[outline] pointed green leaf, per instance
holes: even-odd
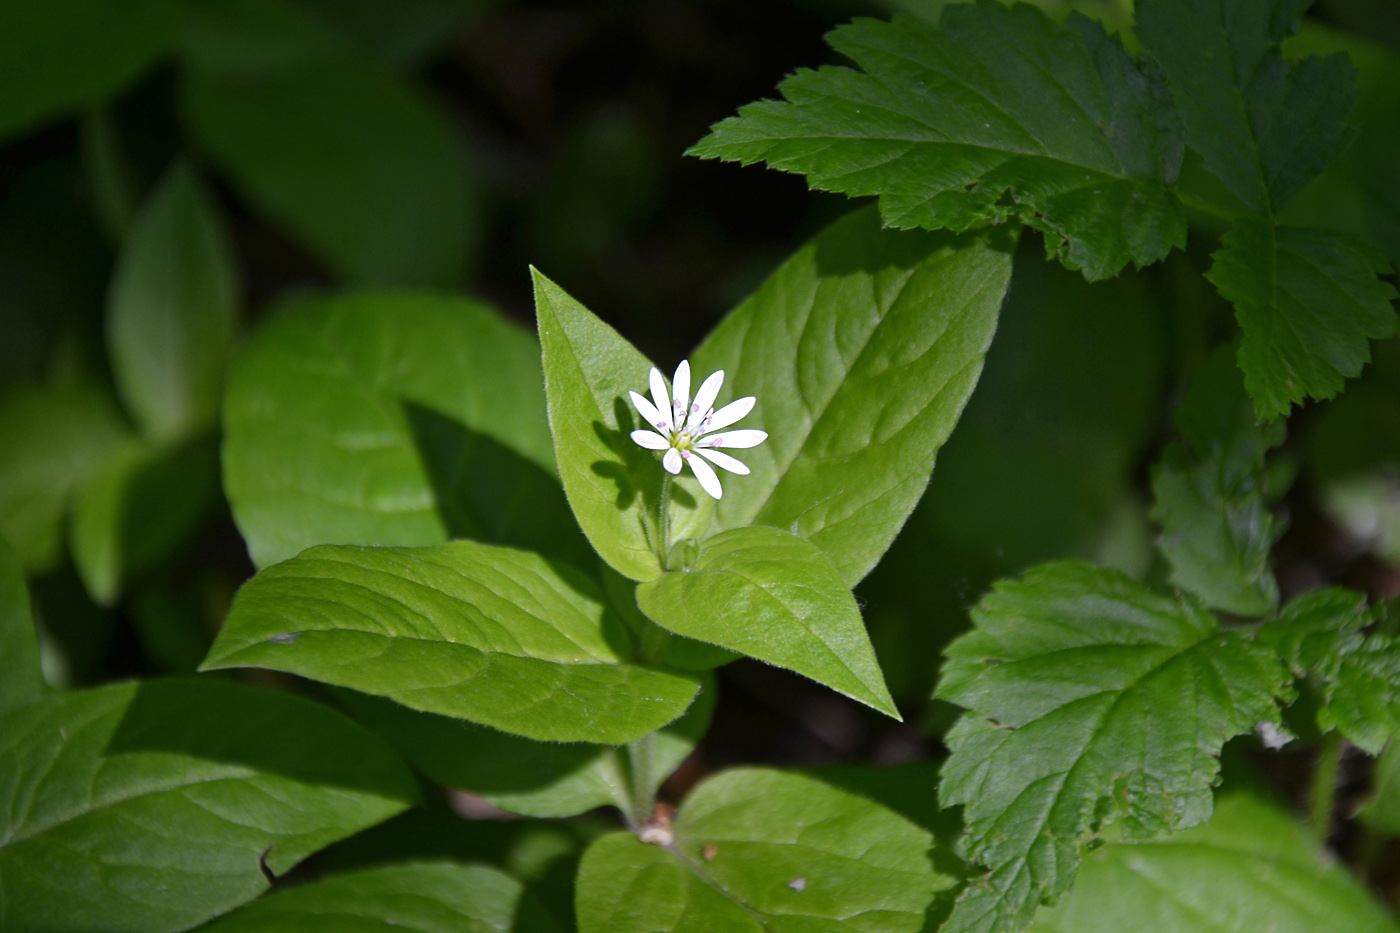
[[[1255,422],[1253,406],[1243,386],[1231,346],[1222,346],[1189,383],[1176,419],[1184,440],[1170,445],[1152,471],[1153,519],[1163,526],[1157,545],[1172,567],[1171,582],[1199,596],[1208,606],[1240,615],[1263,616],[1277,606],[1278,590],[1271,563],[1271,550],[1281,531],[1270,510],[1284,489],[1271,488],[1265,469],[1266,452],[1284,442],[1284,424],[1260,425]]]
[[[157,187],[134,222],[114,272],[106,318],[107,344],[117,386],[128,411],[151,441],[163,444],[180,441],[213,428],[217,423],[225,370],[233,335],[238,298],[236,269],[216,205],[188,165],[177,164]]]
[[[926,918],[938,915],[957,879],[935,869],[931,859],[932,835],[888,809],[805,776],[762,769],[736,769],[706,781],[687,798],[674,825],[674,844],[664,847],[645,844],[627,832],[602,836],[585,854],[579,870],[576,899],[580,933],[731,933],[768,931],[914,933],[925,929]]]
[[[880,195],[881,218],[892,227],[963,230],[982,222],[1015,218],[1045,232],[1049,250],[1093,281],[1114,276],[1130,261],[1145,266],[1185,243],[1185,214],[1166,184],[1175,181],[1181,158],[1180,130],[1163,91],[1098,24],[1076,15],[1062,26],[1031,6],[984,3],[946,6],[938,27],[902,17],[889,24],[862,18],[829,34],[828,42],[862,70],[833,67],[798,72],[779,85],[785,101],[760,101],[715,126],[690,154],[748,162],[766,161],[773,168],[805,174],[813,187],[854,195]]]
[[[951,432],[977,382],[1011,273],[1010,244],[977,237],[881,230],[874,209],[854,213],[828,228],[769,278],[758,292],[734,310],[696,352],[691,362],[699,377],[722,368],[726,377],[719,402],[754,394],[757,406],[739,426],[761,428],[770,435],[764,444],[739,454],[753,474],[727,478],[711,532],[758,523],[787,529],[821,546],[849,586],[863,578],[885,552],[924,491],[938,451]]]
[[[1392,635],[1365,632],[1376,620],[1362,593],[1339,588],[1330,588],[1309,593],[1290,602],[1276,620],[1271,621],[1260,631],[1260,640],[1273,646],[1298,677],[1307,677],[1321,687],[1323,703],[1316,713],[1319,727],[1325,731],[1335,729],[1369,754],[1379,755],[1389,738],[1400,731],[1400,696],[1395,687],[1400,681],[1400,645]]]
[[[191,130],[254,207],[301,241],[332,270],[355,285],[453,287],[461,280],[476,239],[479,216],[475,187],[461,143],[439,105],[383,68],[346,54],[260,74],[194,71],[183,83],[183,109]]]
[[[606,607],[596,585],[577,571],[528,552],[460,541],[434,547],[411,548],[320,546],[259,573],[240,590],[203,667],[267,667],[386,697],[415,709],[455,717],[543,741],[623,744],[661,727],[683,714],[697,691],[696,680],[624,662],[631,654],[624,625]]]
[[[90,385],[14,388],[0,395],[0,492],[0,535],[9,540],[27,573],[52,569],[61,556],[63,519],[72,495],[101,467],[107,457],[126,440],[127,431],[107,394]]]
[[[1241,630],[1222,632],[1212,616],[1196,604],[1153,593],[1118,572],[1072,561],[1035,567],[1019,579],[1000,582],[972,612],[974,629],[950,645],[937,695],[968,710],[946,737],[952,753],[944,768],[940,802],[964,805],[967,856],[991,871],[964,892],[946,928],[948,932],[1008,933],[1026,928],[1037,906],[1070,888],[1086,847],[1103,824],[1118,820],[1133,839],[1197,824],[1210,817],[1220,749],[1228,738],[1252,731],[1260,721],[1279,721],[1275,701],[1290,680],[1274,655]]]
[[[497,869],[482,865],[462,865],[449,862],[415,862],[336,875],[272,894],[200,928],[200,933],[371,933],[492,933],[509,930],[521,933],[556,933],[560,930],[517,880]]]
[[[40,697],[43,689],[39,650],[28,591],[18,557],[6,541],[0,536],[0,715]]]
[[[650,362],[619,334],[536,270],[534,274],[535,298],[550,422],[560,474],[574,515],[600,556],[621,574],[635,580],[649,580],[661,573],[658,510],[664,472],[657,454],[637,446],[629,437],[630,431],[644,427],[628,396],[629,391],[647,392]],[[673,485],[671,508],[672,541],[700,535],[709,521],[712,501],[690,477],[682,476]]]
[[[640,607],[655,623],[682,636],[715,644],[801,674],[893,717],[900,718],[884,682],[853,596],[825,555],[812,543],[779,529],[755,526],[728,530],[704,542],[696,561],[686,570],[669,572],[638,587],[637,596]]]
[[[1222,933],[1247,930],[1274,933],[1316,933],[1327,930],[1355,933],[1395,933],[1400,927],[1369,891],[1289,815],[1260,800],[1240,795],[1219,799],[1209,823],[1166,838],[1135,844],[1111,842],[1089,855],[1074,887],[1055,908],[1041,911],[1031,928],[1032,933],[1115,933],[1144,927],[1156,933]]]
[[[337,694],[356,719],[381,735],[415,767],[435,783],[471,791],[503,810],[528,816],[551,818],[574,816],[609,804],[624,809],[630,806],[626,750],[593,744],[538,742],[442,716],[419,712],[386,700],[346,690]],[[715,704],[715,691],[711,678],[683,716],[655,732],[650,791],[652,795],[692,751],[708,729]]]
[[[7,930],[90,931],[97,933],[161,933],[184,930],[257,896],[268,888],[263,868],[280,875],[320,848],[402,811],[418,798],[412,776],[384,743],[328,708],[291,695],[207,679],[188,678],[117,685],[51,696],[0,718],[0,862],[0,914]]]
[[[461,297],[385,293],[297,301],[276,314],[246,345],[233,366],[225,407],[224,479],[234,515],[257,566],[271,565],[317,543],[428,545],[462,537],[525,547],[578,563],[591,560],[555,476],[536,345],[527,333],[483,305]]]

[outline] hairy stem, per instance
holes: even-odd
[[[1329,834],[1335,805],[1335,795],[1340,767],[1342,748],[1342,740],[1340,734],[1334,730],[1324,734],[1318,753],[1311,785],[1309,820],[1315,831],[1325,840]]]
[[[656,733],[652,732],[628,744],[627,749],[630,805],[627,817],[630,826],[635,832],[649,820],[655,807],[655,800],[652,788],[655,759]]]
[[[663,478],[659,508],[660,539],[661,543],[660,557],[663,568],[669,569],[668,564],[671,543],[670,538],[670,514],[672,475],[668,472],[663,472]]]

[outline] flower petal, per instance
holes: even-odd
[[[699,441],[699,445],[710,447],[736,448],[740,449],[753,447],[765,441],[768,436],[766,432],[760,430],[744,429],[720,434],[710,435]]]
[[[670,447],[669,440],[656,432],[644,430],[631,431],[631,439],[640,446],[652,450],[664,450]]]
[[[672,409],[664,379],[659,371],[653,366],[649,375],[651,395],[658,412],[664,415],[667,422],[671,421]],[[679,429],[679,424],[668,424],[671,429]]]
[[[722,385],[724,377],[724,370],[718,370],[705,379],[698,390],[690,408],[691,416],[697,419],[701,419],[708,413],[716,398]]]
[[[644,396],[632,390],[629,394],[634,406],[648,424],[655,428],[662,430],[669,430],[669,418],[661,411],[657,410],[653,403]]]
[[[705,430],[710,431],[715,431],[728,426],[747,416],[754,406],[756,401],[755,397],[749,396],[734,401],[715,412]]]
[[[684,424],[690,403],[690,368],[688,360],[682,360],[675,372],[672,383],[672,394],[674,406],[675,419],[678,429]]]
[[[739,460],[714,450],[698,446],[694,451],[723,469],[739,475],[746,475],[751,472],[749,468]]]
[[[703,489],[714,499],[719,500],[722,496],[722,488],[718,477],[712,468],[704,460],[697,456],[690,456],[685,458]]]
[[[682,468],[683,459],[679,451],[674,448],[669,448],[663,458],[663,467],[669,472],[673,474],[678,474]]]

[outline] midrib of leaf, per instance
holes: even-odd
[[[767,927],[764,921],[767,916],[755,910],[732,894],[727,888],[720,884],[706,872],[700,864],[692,860],[684,851],[676,841],[662,847],[705,884],[720,893],[727,899],[742,910],[761,928]]]

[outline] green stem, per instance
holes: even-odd
[[[663,472],[663,479],[659,509],[661,548],[660,557],[663,568],[669,569],[668,563],[671,543],[670,538],[670,508],[672,480],[672,475],[668,472]]]
[[[1331,826],[1342,751],[1342,738],[1336,730],[1324,734],[1315,766],[1311,787],[1309,818],[1314,830],[1324,839],[1328,836]]]
[[[630,811],[627,815],[629,824],[635,831],[650,819],[655,808],[655,799],[652,787],[655,763],[656,732],[651,732],[627,746],[629,774]]]
[[[137,210],[139,196],[115,119],[109,110],[99,106],[84,113],[80,122],[80,144],[100,223],[113,243],[119,245],[123,240]]]

